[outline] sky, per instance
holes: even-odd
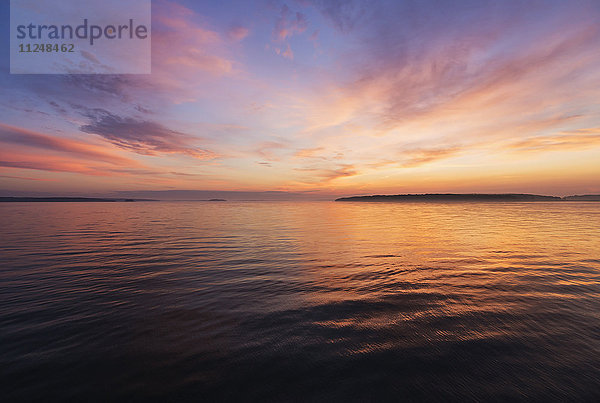
[[[258,0],[254,1],[152,1],[152,73],[116,75],[9,75],[9,1],[1,0],[0,5],[0,189],[1,195],[107,195],[119,192],[193,190],[259,192],[289,192],[302,195],[347,195],[411,193],[531,193],[559,195],[600,193],[600,3],[596,1],[427,1]]]

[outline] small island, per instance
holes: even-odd
[[[386,195],[356,196],[339,198],[334,201],[382,202],[471,202],[475,201],[486,202],[523,202],[554,201],[558,202],[563,201],[600,201],[600,195],[570,196],[563,197],[538,195],[532,194],[451,194],[408,194]]]

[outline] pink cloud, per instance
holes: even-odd
[[[135,165],[137,163],[127,158],[117,155],[108,148],[88,143],[45,135],[25,129],[6,125],[0,123],[0,143],[4,144],[3,151],[16,147],[43,150],[46,152],[57,152],[63,154],[69,154],[78,158],[90,160],[102,161],[117,165]]]
[[[201,17],[193,11],[183,6],[168,1],[161,1],[153,8],[152,67],[152,77],[148,84],[171,96],[176,96],[178,102],[195,100],[195,91],[201,83],[223,76],[233,74],[235,70],[235,64],[229,55],[229,50],[225,41],[218,33],[202,26],[198,21]],[[242,27],[231,34],[239,40],[243,39],[244,31]]]
[[[97,177],[120,177],[132,180],[155,183],[181,183],[185,181],[194,182],[199,176],[193,173],[174,171],[172,166],[162,168],[158,166],[148,167],[139,161],[119,155],[120,150],[118,145],[102,144],[96,144],[78,140],[57,137],[22,128],[0,124],[0,167],[3,172],[14,170],[18,172],[25,170],[42,171],[58,173],[80,174]],[[20,179],[36,181],[51,181],[55,179],[39,178],[23,175],[17,176],[9,174],[0,176],[7,179]],[[188,154],[194,157],[202,159],[207,157],[198,150],[190,150]]]

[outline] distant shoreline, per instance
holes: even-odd
[[[3,202],[145,202],[162,201],[157,199],[144,199],[122,198],[100,198],[78,197],[0,197],[0,203]],[[211,199],[183,200],[184,201],[213,202],[226,202],[226,199],[216,198]],[[165,201],[181,201],[179,200],[162,200]]]
[[[465,202],[551,202],[574,201],[600,201],[600,195],[576,195],[561,197],[530,194],[456,194],[447,193],[443,194],[408,194],[386,195],[354,196],[338,198],[334,201],[351,202]],[[177,200],[142,199],[122,198],[102,198],[80,197],[0,197],[0,203],[7,202],[94,202],[98,203],[131,202],[172,201],[207,202],[224,202],[228,200],[215,198],[211,199]],[[268,200],[239,200],[242,201],[270,201]]]
[[[146,199],[131,199],[109,198],[98,198],[76,197],[0,197],[0,202],[128,202],[151,201],[156,201],[158,200]]]
[[[381,202],[402,202],[419,201],[423,202],[450,201],[471,201],[494,202],[525,202],[548,201],[558,202],[565,201],[600,201],[600,195],[578,195],[561,197],[530,194],[400,194],[396,195],[382,195],[360,196],[343,197],[335,200],[336,201]]]

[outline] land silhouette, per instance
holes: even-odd
[[[0,202],[124,202],[147,201],[156,201],[149,199],[126,199],[104,198],[75,197],[74,197],[0,197]]]
[[[475,193],[471,194],[408,194],[386,195],[356,196],[338,198],[336,201],[382,202],[391,202],[396,201],[400,202],[421,201],[471,201],[494,202],[524,202],[547,201],[600,201],[600,195],[586,195],[561,197],[530,194],[479,194]]]
[[[458,202],[462,201],[477,202],[520,202],[553,201],[557,202],[566,201],[600,201],[600,195],[575,195],[562,197],[530,194],[519,194],[515,193],[499,194],[471,193],[463,194],[443,193],[439,194],[435,193],[427,194],[407,194],[385,195],[353,196],[335,199],[335,201],[382,202]],[[160,199],[122,198],[67,197],[12,197],[0,197],[0,202],[129,202],[160,201]],[[209,199],[192,199],[186,201],[200,201],[223,202],[228,200],[220,198],[211,198]]]

